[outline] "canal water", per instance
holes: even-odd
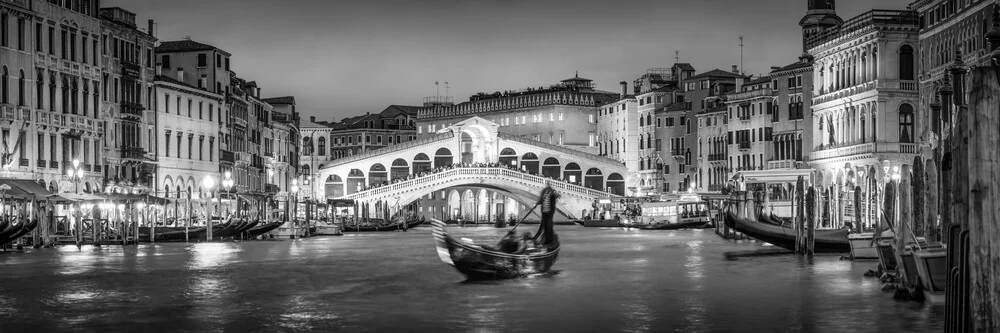
[[[0,253],[0,332],[300,332],[304,331],[351,332],[940,332],[943,324],[943,308],[893,300],[891,293],[881,291],[877,280],[862,275],[876,263],[841,261],[838,256],[819,256],[810,260],[791,255],[727,258],[726,253],[766,248],[752,242],[733,243],[719,238],[709,230],[677,231],[644,231],[557,226],[563,246],[554,274],[519,280],[467,283],[457,271],[438,260],[429,227],[421,227],[405,232],[372,233],[297,240],[191,244],[165,244],[96,248],[70,246],[23,253]],[[481,242],[495,242],[504,230],[454,227],[450,232]]]

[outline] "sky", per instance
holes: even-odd
[[[618,81],[630,82],[652,67],[671,67],[678,50],[680,62],[692,63],[698,73],[717,68],[727,70],[740,63],[739,35],[744,35],[743,67],[746,74],[767,74],[772,66],[783,66],[796,61],[801,52],[801,32],[798,23],[806,11],[806,0],[588,0],[566,1],[528,0],[217,0],[103,0],[102,7],[122,7],[137,14],[137,26],[145,28],[149,19],[157,21],[156,34],[160,40],[178,40],[190,36],[193,40],[215,46],[232,53],[232,69],[242,78],[257,81],[265,97],[295,95],[298,112],[322,120],[336,120],[369,112],[376,113],[393,104],[421,105],[424,97],[447,94],[444,82],[448,82],[447,93],[460,102],[477,93],[547,86],[575,75],[593,80],[600,90],[619,91]],[[871,9],[905,9],[910,0],[839,0],[836,11],[845,20]]]

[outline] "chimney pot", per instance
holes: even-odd
[[[771,70],[774,71],[778,70],[779,69],[781,68],[777,66],[771,66]]]
[[[148,22],[148,34],[154,37],[155,39],[156,35],[154,29],[154,21],[153,19],[149,19]]]
[[[738,66],[736,65],[732,65],[732,72],[735,73],[739,73]]]
[[[625,81],[620,81],[621,91],[621,97],[624,98],[627,94],[627,82]]]
[[[184,82],[184,70],[181,68],[177,70],[177,77],[178,81],[183,82]]]
[[[316,121],[315,117],[316,118],[315,116],[310,116],[310,120],[311,122],[315,122]]]

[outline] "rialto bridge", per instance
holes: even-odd
[[[523,214],[520,210],[534,206],[540,192],[548,183],[562,195],[558,209],[567,218],[580,218],[597,198],[624,195],[626,167],[618,161],[571,149],[498,132],[499,125],[479,117],[473,117],[443,129],[428,137],[332,161],[317,170],[317,179],[325,180],[313,187],[316,198],[353,199],[357,202],[370,203],[380,202],[389,207],[401,207],[420,201],[419,206],[433,205],[433,200],[442,200],[444,207],[420,209],[427,216],[450,218],[456,215],[481,217],[486,216]]]

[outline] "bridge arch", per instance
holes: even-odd
[[[344,195],[344,181],[340,176],[336,175],[329,175],[325,181],[325,195],[328,197],[338,197]]]
[[[539,174],[539,164],[538,157],[535,153],[529,152],[521,156],[521,169],[526,171],[530,174]]]
[[[518,156],[515,150],[511,148],[507,147],[502,149],[499,155],[498,161],[500,165],[517,167]]]
[[[567,164],[563,172],[563,179],[568,182],[572,184],[582,184],[583,178],[582,169],[576,162],[572,162]]]
[[[432,168],[432,163],[428,155],[424,153],[418,153],[413,160],[413,173],[417,174],[430,171]]]
[[[561,178],[561,167],[560,163],[558,159],[554,157],[549,157],[544,160],[541,172],[542,176],[557,179]]]
[[[453,164],[453,158],[451,150],[443,147],[438,149],[435,153],[434,162],[434,168],[444,167]]]
[[[392,162],[390,170],[390,180],[405,179],[410,173],[409,165],[406,160],[401,158],[397,158]]]
[[[620,195],[624,195],[625,191],[625,182],[624,178],[621,174],[617,173],[613,173],[608,176],[607,181],[607,186],[610,192],[614,194]]]
[[[369,180],[368,185],[374,187],[372,186],[380,185],[388,181],[388,174],[387,170],[383,164],[379,163],[375,163],[370,167],[369,171],[368,180]]]
[[[348,175],[346,183],[346,194],[352,194],[358,192],[365,187],[366,181],[364,172],[358,169],[351,169]]]
[[[584,178],[584,186],[591,189],[598,190],[604,190],[604,180],[603,175],[600,169],[594,168],[588,169]]]

